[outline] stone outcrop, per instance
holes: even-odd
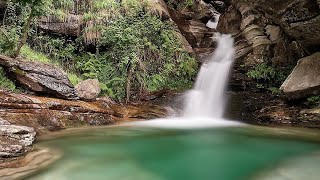
[[[293,70],[286,80],[282,85],[280,89],[291,99],[293,99],[302,98],[307,96],[320,94],[320,52],[319,52],[310,56],[303,58],[299,60],[297,65]]]
[[[182,2],[178,1],[171,3],[167,2],[168,6],[168,10],[171,18],[176,24],[183,35],[192,47],[194,52],[198,55],[202,56],[212,52],[214,49],[215,44],[211,37],[212,37],[216,29],[212,29],[206,26],[209,20],[214,20],[216,14],[218,13],[214,7],[210,4],[208,4],[201,0],[197,0],[191,5],[186,5]]]
[[[60,18],[53,16],[48,16],[42,17],[38,19],[38,24],[39,28],[45,31],[52,33],[60,34],[64,35],[75,36],[79,36],[81,32],[82,20],[82,16],[80,15],[69,14],[68,16],[64,18]]]
[[[133,120],[157,118],[165,116],[167,114],[167,110],[155,105],[147,104],[127,105],[125,106],[117,104],[101,98],[99,100],[90,102],[60,99],[35,96],[5,92],[0,90],[0,117],[4,125],[9,123],[12,124],[18,124],[22,126],[26,126],[33,127],[37,133],[41,134],[59,130],[66,128],[84,126],[95,126],[115,124],[120,121],[129,121]]]
[[[19,156],[25,153],[30,147],[35,139],[36,133],[33,128],[25,126],[11,125],[8,121],[1,119],[0,120],[0,158],[3,157],[14,157]]]
[[[232,34],[235,38],[236,60],[233,72],[231,84],[233,89],[254,89],[255,84],[251,79],[246,77],[246,72],[254,66],[258,64],[264,63],[275,66],[280,69],[286,69],[290,64],[294,64],[301,58],[306,56],[310,51],[314,51],[314,49],[309,50],[308,45],[313,43],[310,41],[306,43],[307,38],[297,37],[290,33],[288,27],[293,24],[285,25],[284,22],[305,23],[307,19],[303,19],[301,13],[304,12],[307,14],[315,11],[310,8],[310,4],[303,0],[281,1],[271,1],[257,0],[259,1],[247,0],[240,1],[234,0],[230,0],[230,5],[226,7],[226,12],[221,15],[217,30],[223,33]],[[314,37],[308,39],[317,39],[318,34],[316,30],[311,33],[302,30],[300,33],[303,37],[303,33],[313,34]],[[301,16],[301,18],[296,19],[296,16]],[[316,29],[306,27],[309,30]],[[318,7],[313,8],[317,9]]]
[[[81,98],[79,99],[88,100],[95,100],[93,99],[97,98],[101,91],[100,86],[98,79],[87,79],[87,80],[80,82],[75,88],[77,92],[77,95]]]
[[[70,100],[65,100],[54,98],[41,97],[23,94],[10,93],[0,90],[0,164],[5,158],[19,156],[24,154],[32,149],[32,143],[35,139],[36,132],[41,135],[67,128],[86,126],[92,126],[113,125],[119,122],[133,121],[158,118],[166,116],[170,110],[162,107],[146,103],[142,104],[130,105],[123,106],[123,105],[116,104],[107,98],[101,98],[96,101],[89,102]]]
[[[306,46],[312,45],[316,45],[320,44],[320,16],[319,1],[313,0],[290,0],[286,1],[276,0],[272,1],[266,0],[259,0],[254,2],[253,2],[256,9],[260,10],[265,13],[271,20],[280,25],[285,32],[291,37],[295,39],[300,43]]]
[[[249,98],[245,99],[245,103],[253,105],[243,105],[248,108],[242,113],[252,115],[255,117],[246,117],[245,119],[253,119],[252,123],[265,124],[283,124],[291,126],[319,127],[319,115],[300,112],[304,107],[300,106],[301,100],[296,100],[294,104],[288,103],[288,99],[283,98],[282,94],[269,94],[266,89],[257,88],[257,81],[250,78],[246,75],[249,70],[262,63],[271,66],[281,73],[290,74],[290,70],[298,63],[298,64],[283,84],[281,88],[286,96],[290,99],[294,99],[303,98],[312,95],[319,95],[319,80],[320,64],[318,58],[320,50],[319,32],[320,26],[320,9],[319,11],[320,1],[312,0],[290,0],[286,1],[276,0],[232,0],[225,2],[225,12],[221,15],[217,30],[223,33],[232,34],[235,39],[236,58],[232,72],[231,85],[232,90],[239,91],[250,92]],[[276,82],[265,82],[261,81],[258,83],[268,86],[279,87],[279,78],[277,74],[277,79],[272,79]],[[258,94],[255,98],[254,93]]]
[[[75,90],[73,86],[69,80],[67,74],[61,69],[53,65],[30,61],[26,61],[15,59],[0,55],[0,65],[5,66],[11,76],[10,77],[15,80],[18,84],[31,91],[42,94],[48,94],[52,95],[56,97],[68,99],[76,99],[78,98],[76,94]]]

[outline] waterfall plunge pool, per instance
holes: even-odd
[[[271,179],[317,179],[320,175],[318,168],[320,164],[320,144],[316,140],[320,140],[320,136],[309,131],[301,132],[295,129],[288,130],[284,129],[266,128],[251,126],[244,126],[240,123],[223,120],[223,115],[225,111],[226,100],[225,96],[229,73],[233,62],[235,52],[233,38],[229,35],[216,34],[217,47],[214,53],[208,58],[208,62],[202,66],[193,89],[188,93],[183,116],[175,119],[155,120],[140,123],[140,127],[136,125],[119,126],[105,129],[90,129],[64,134],[54,139],[41,142],[39,146],[58,149],[65,154],[60,159],[50,166],[28,177],[32,180],[67,180],[71,179],[78,180],[170,180],[243,180],[254,179],[258,180]],[[200,119],[200,117],[208,117],[212,119]],[[199,129],[192,129],[196,127],[202,127]]]
[[[83,180],[87,179],[94,180],[120,180],[193,180],[197,179],[206,180],[231,180],[264,179],[317,179],[320,174],[317,167],[320,167],[320,145],[317,141],[320,136],[313,131],[294,129],[281,129],[250,126],[227,127],[200,129],[163,129],[129,126],[118,126],[106,128],[93,128],[78,130],[69,130],[62,132],[55,136],[40,141],[37,146],[57,149],[63,152],[63,156],[53,164],[26,178],[30,180],[61,180],[72,179]]]

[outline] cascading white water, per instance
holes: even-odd
[[[223,119],[223,115],[225,108],[226,100],[225,96],[229,73],[233,62],[235,51],[233,45],[234,41],[231,35],[223,35],[217,34],[215,38],[217,42],[217,47],[214,53],[208,58],[207,62],[203,64],[199,73],[193,90],[189,91],[186,95],[186,99],[185,106],[182,117],[159,119],[134,123],[133,125],[162,128],[203,128],[214,127],[237,126],[244,125],[241,123]]]
[[[231,35],[226,35],[216,34],[215,38],[217,42],[217,47],[214,53],[208,58],[206,63],[203,64],[197,78],[194,88],[186,94],[186,101],[182,117],[162,119],[158,119],[147,121],[132,123],[137,126],[144,126],[161,128],[202,128],[215,127],[236,126],[240,126],[244,124],[238,122],[225,120],[223,118],[223,114],[225,109],[226,99],[225,95],[226,91],[226,86],[228,82],[229,71],[230,71],[233,61],[235,52],[234,47],[234,41]],[[215,29],[219,18],[218,14],[214,22],[208,22],[208,26]]]
[[[216,37],[217,43],[217,47],[214,53],[209,57],[207,62],[202,66],[197,78],[195,85],[193,90],[189,91],[186,96],[186,104],[184,110],[184,117],[203,117],[218,118],[222,118],[224,111],[226,102],[225,91],[228,80],[229,73],[233,62],[235,51],[233,46],[234,42],[233,38],[229,35],[223,35],[217,34]]]

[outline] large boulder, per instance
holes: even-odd
[[[15,81],[25,88],[31,91],[38,93],[45,94],[49,94],[60,98],[69,99],[76,99],[78,98],[76,94],[75,90],[73,86],[68,78],[67,74],[61,69],[55,66],[50,64],[46,64],[39,62],[19,60],[0,55],[0,65],[4,66],[8,70],[10,74],[12,74],[11,78],[15,79]]]
[[[98,79],[88,79],[86,80],[81,82],[75,87],[78,95],[81,99],[86,100],[93,100],[97,98],[101,91],[100,87],[100,83],[99,83]]]
[[[296,99],[305,97],[311,95],[318,95],[320,92],[320,52],[319,52],[310,56],[303,58],[299,60],[297,65],[282,85],[280,89],[291,99]]]
[[[226,4],[228,5],[226,10],[221,16],[219,21],[217,31],[228,34],[232,34],[235,39],[235,46],[236,54],[234,66],[232,71],[231,88],[236,90],[240,89],[247,90],[249,89],[256,90],[256,82],[247,77],[246,73],[255,66],[262,63],[272,64],[280,69],[285,68],[290,64],[295,64],[300,58],[305,57],[308,52],[308,46],[306,45],[312,42],[305,43],[305,38],[300,37],[293,35],[289,29],[292,23],[302,23],[308,21],[308,18],[304,19],[300,12],[304,12],[311,15],[314,11],[310,7],[310,3],[305,3],[305,7],[301,0],[292,0],[288,1],[274,0],[270,1],[264,0],[231,0]],[[312,29],[307,27],[307,30],[301,30],[301,34]],[[318,35],[317,31],[313,31],[316,40]],[[294,17],[298,18],[295,20],[291,19]],[[314,16],[309,16],[307,17],[311,18]],[[309,51],[313,52],[314,50]]]

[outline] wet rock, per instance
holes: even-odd
[[[10,123],[8,121],[4,120],[1,118],[0,119],[0,125],[10,125]]]
[[[291,99],[296,99],[305,97],[311,95],[316,95],[320,93],[320,62],[319,64],[320,58],[320,54],[319,52],[310,56],[303,58],[299,60],[297,65],[282,85],[280,89]]]
[[[17,140],[21,144],[24,146],[30,146],[35,139],[36,135],[36,133],[34,130],[34,128],[24,126],[8,125],[0,125],[0,135],[3,136],[8,137],[8,138]]]
[[[81,82],[75,87],[77,92],[77,94],[81,99],[86,100],[95,100],[93,99],[97,98],[101,91],[100,86],[98,79],[88,79],[86,80]]]
[[[0,125],[0,160],[2,156],[7,158],[10,157],[14,157],[22,155],[27,151],[32,144],[36,138],[36,133],[33,128],[24,126],[10,125]]]
[[[61,69],[55,66],[50,64],[46,64],[38,62],[26,61],[15,59],[10,58],[2,55],[0,55],[0,65],[5,66],[12,75],[14,75],[10,77],[15,79],[17,83],[29,90],[37,93],[53,95],[54,96],[67,99],[76,99],[78,98],[75,92],[75,90],[68,78],[67,74]]]
[[[228,10],[223,14],[220,16],[220,20],[217,27],[217,30],[222,33],[236,35],[240,33],[241,20],[242,20],[241,14],[236,10],[234,6],[229,6]]]
[[[18,145],[4,145],[0,144],[0,157],[14,157],[22,155],[22,154],[26,152],[25,151],[23,147],[24,146]]]
[[[215,19],[216,14],[218,13],[212,5],[208,4],[201,0],[196,0],[192,5],[181,9],[181,2],[177,1],[170,3],[166,1],[168,6],[168,10],[171,18],[175,23],[179,29],[181,33],[185,38],[191,46],[193,50],[199,57],[204,56],[210,53],[214,50],[214,46],[215,44],[211,37],[214,35],[215,29],[210,28],[206,26],[209,21]]]

